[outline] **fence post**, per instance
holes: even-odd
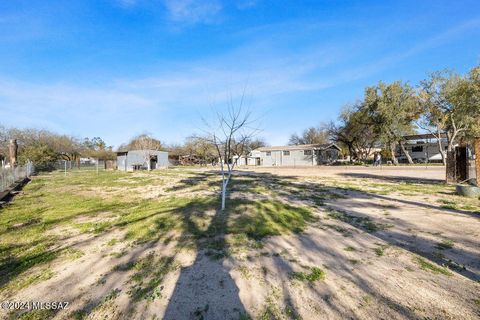
[[[66,177],[67,173],[67,162],[68,161],[64,160],[64,174]]]

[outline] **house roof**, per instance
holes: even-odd
[[[428,134],[424,134],[406,135],[402,137],[406,140],[415,140],[432,139],[436,139],[436,136],[430,133],[426,133]],[[443,133],[439,136],[442,138],[446,138],[448,136],[444,133]]]
[[[315,144],[295,145],[281,146],[263,147],[255,149],[255,151],[272,151],[303,150],[307,150],[311,149],[322,150],[332,148],[336,148],[334,149],[340,150],[340,148],[335,144],[332,143],[328,144]]]
[[[169,153],[166,151],[156,150],[152,150],[146,149],[144,150],[130,150],[120,151],[120,150],[116,152],[118,154],[116,155],[121,155],[129,153],[142,153],[146,152],[154,154],[163,153]]]

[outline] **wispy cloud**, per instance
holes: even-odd
[[[206,23],[210,23],[215,22],[224,7],[221,2],[217,0],[165,0],[164,2],[167,10],[169,18],[173,21],[187,24]]]
[[[160,72],[154,72],[148,77],[134,76],[111,80],[100,87],[88,87],[74,84],[50,83],[37,84],[15,80],[7,77],[0,78],[0,119],[8,119],[12,124],[24,126],[41,126],[62,132],[71,129],[73,133],[93,135],[100,135],[116,145],[125,141],[133,134],[149,131],[169,141],[178,141],[194,131],[199,123],[194,123],[195,114],[201,113],[211,106],[224,106],[230,94],[237,99],[246,85],[248,95],[254,99],[253,106],[261,113],[290,105],[290,112],[299,105],[298,101],[312,92],[317,92],[363,79],[376,76],[399,62],[428,50],[447,45],[461,34],[479,27],[480,21],[472,20],[458,25],[418,42],[402,52],[371,57],[353,65],[350,60],[364,49],[360,44],[342,40],[328,45],[324,44],[293,50],[278,50],[287,47],[290,43],[277,44],[264,41],[263,35],[258,38],[250,38],[248,43],[236,49],[206,58],[192,59],[174,66],[166,64]],[[279,126],[264,133],[271,143],[284,143],[289,133]],[[279,41],[291,41],[274,36],[273,30],[264,31]],[[351,99],[350,93],[338,92],[343,99]],[[174,9],[180,12],[195,0]],[[176,13],[184,19],[193,13]],[[289,26],[284,26],[276,33],[281,33]],[[285,124],[294,119],[286,118]],[[295,29],[301,29],[295,21]],[[294,131],[298,128],[288,127]],[[318,102],[312,101],[312,106]]]

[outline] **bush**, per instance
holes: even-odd
[[[41,143],[36,143],[26,146],[20,151],[19,156],[19,162],[22,166],[30,160],[35,166],[37,170],[50,170],[54,169],[54,163],[58,158],[58,154],[51,148],[47,144]]]

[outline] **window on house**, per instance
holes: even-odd
[[[312,150],[304,150],[304,155],[307,156],[311,156],[312,154]]]
[[[423,152],[423,146],[413,146],[412,148],[412,152]]]
[[[267,151],[266,154],[266,156],[271,156],[271,152],[269,151]]]
[[[283,155],[285,156],[289,156],[290,155],[290,151],[283,151]]]

